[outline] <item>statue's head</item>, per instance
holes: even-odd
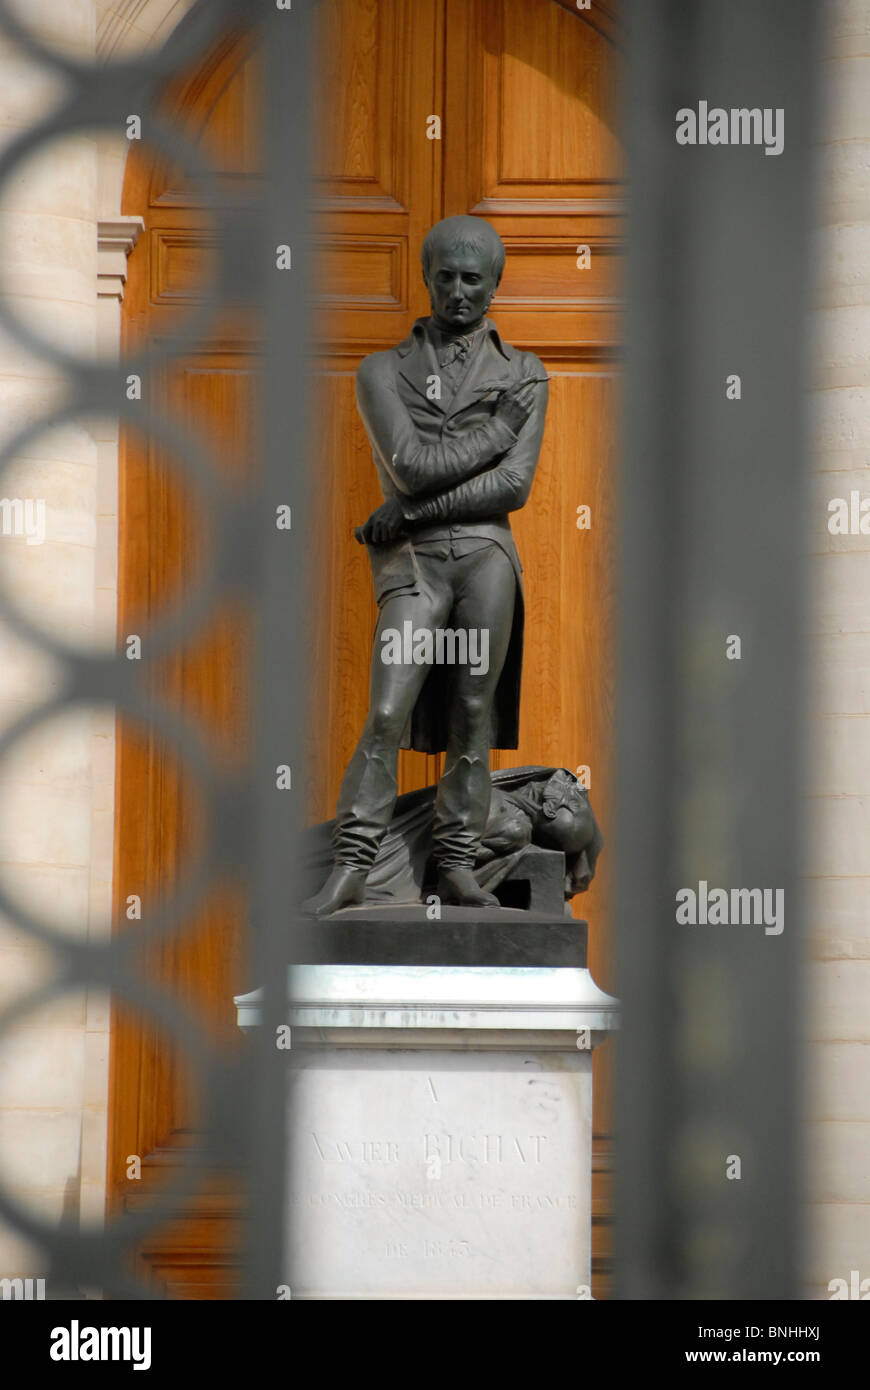
[[[432,227],[424,239],[421,254],[423,277],[429,293],[433,316],[440,327],[453,331],[469,332],[479,325],[486,313],[502,276],[506,255],[502,239],[490,224],[477,217],[461,215],[442,219]]]
[[[586,792],[572,773],[563,768],[555,771],[541,789],[532,828],[532,841],[542,847],[564,852],[566,868],[565,891],[567,897],[587,890],[594,876],[597,858],[604,844]]]
[[[544,847],[562,850],[569,858],[588,848],[595,834],[596,825],[586,792],[573,775],[565,769],[559,769],[545,785],[540,811],[534,827],[534,841]]]

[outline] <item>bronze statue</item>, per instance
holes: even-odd
[[[480,886],[474,872],[491,802],[490,748],[517,748],[523,624],[521,567],[507,516],[529,497],[543,434],[548,391],[546,374],[538,358],[504,343],[487,312],[505,267],[505,247],[495,230],[480,218],[459,215],[436,223],[423,242],[421,262],[432,310],[396,348],[371,354],[362,361],[356,379],[358,406],[370,440],[385,501],[356,533],[368,549],[379,612],[371,669],[369,714],[341,786],[333,832],[333,869],[323,889],[303,907],[318,917],[364,901],[366,882],[394,812],[398,748],[446,753],[444,772],[435,796],[431,834],[438,893],[444,903],[498,907],[498,899]]]
[[[529,875],[529,848],[549,852],[537,855],[532,866],[538,898],[544,888],[550,915],[564,913],[566,904],[577,894],[587,890],[593,878],[603,841],[586,791],[568,769],[534,766],[493,772],[489,812],[476,857],[474,879],[484,891],[504,894]],[[437,868],[432,859],[432,831],[437,788],[430,786],[400,795],[366,880],[364,906],[424,904],[435,887]],[[335,822],[325,822],[305,830],[304,869],[313,886],[321,883],[331,864]],[[526,906],[511,898],[505,905]],[[533,909],[538,905],[531,899],[527,905]]]

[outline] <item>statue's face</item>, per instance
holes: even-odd
[[[581,808],[573,809],[564,806],[551,818],[541,820],[536,827],[535,838],[543,843],[546,847],[562,850],[568,857],[577,854],[587,847],[591,838],[591,825],[588,804]]]
[[[576,855],[588,847],[592,841],[594,830],[594,820],[587,796],[570,773],[560,769],[547,784],[544,794],[544,802],[534,827],[533,839],[544,847],[561,850],[569,857]]]
[[[433,316],[440,326],[453,331],[467,332],[478,326],[485,314],[496,289],[496,283],[489,256],[470,249],[439,250],[432,257],[427,287],[429,291]]]

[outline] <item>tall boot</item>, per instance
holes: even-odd
[[[339,795],[333,839],[333,870],[321,891],[302,905],[302,911],[317,916],[326,916],[345,907],[363,903],[365,883],[390,820],[398,789],[395,775],[380,755],[358,746],[346,770]]]
[[[466,906],[499,907],[499,899],[479,887],[473,873],[475,860],[488,815],[491,795],[491,779],[488,763],[472,755],[462,754],[450,762],[441,779],[436,796],[433,831],[433,854],[439,869],[438,895],[444,902]]]

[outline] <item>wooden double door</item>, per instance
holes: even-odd
[[[311,692],[311,761],[305,775],[311,821],[332,816],[340,779],[364,721],[375,609],[365,553],[351,534],[381,500],[367,440],[355,408],[354,374],[364,354],[396,344],[429,308],[418,259],[427,227],[443,216],[469,212],[490,220],[505,241],[508,266],[490,312],[508,342],[539,354],[552,378],[546,433],[531,499],[512,521],[525,572],[526,632],[519,749],[493,754],[494,767],[535,763],[588,769],[591,799],[607,839],[610,811],[617,294],[620,241],[620,159],[614,128],[618,36],[610,5],[597,0],[588,12],[557,0],[321,0],[315,136],[318,317],[313,347],[316,525],[310,548],[320,599],[306,656]],[[209,213],[164,164],[140,156],[128,167],[123,210],[143,216],[147,227],[130,261],[124,338],[168,343],[151,386],[151,400],[203,433],[216,466],[237,477],[252,447],[256,410],[257,344],[246,322],[228,315],[193,354],[172,355],[173,317],[195,301],[209,254]],[[207,545],[155,442],[126,434],[122,444],[120,526],[120,634],[136,630],[193,577]],[[125,727],[119,728],[115,876],[120,929],[129,893],[150,901],[172,888],[197,827],[172,750]],[[141,1154],[147,1172],[170,1166],[176,1148],[197,1138],[180,1064],[159,1036],[119,1011],[113,1022],[109,1177],[112,1202],[135,1205],[125,1158]],[[232,995],[251,985],[245,976],[245,895],[223,884],[184,932],[148,957],[154,980],[196,1011],[217,1041],[236,1046]],[[181,125],[204,147],[226,181],[257,177],[258,59],[243,39],[229,35],[168,98]],[[159,664],[156,682],[228,759],[244,755],[249,700],[244,678],[244,615],[225,608],[197,638]],[[141,1251],[142,1269],[175,1297],[231,1297],[238,1213],[230,1195],[211,1192]],[[607,1064],[597,1057],[595,1291],[605,1293]],[[595,883],[574,909],[590,921],[590,962],[597,981],[608,988],[608,863],[605,849]],[[441,757],[404,752],[400,767],[401,791],[438,779]]]

